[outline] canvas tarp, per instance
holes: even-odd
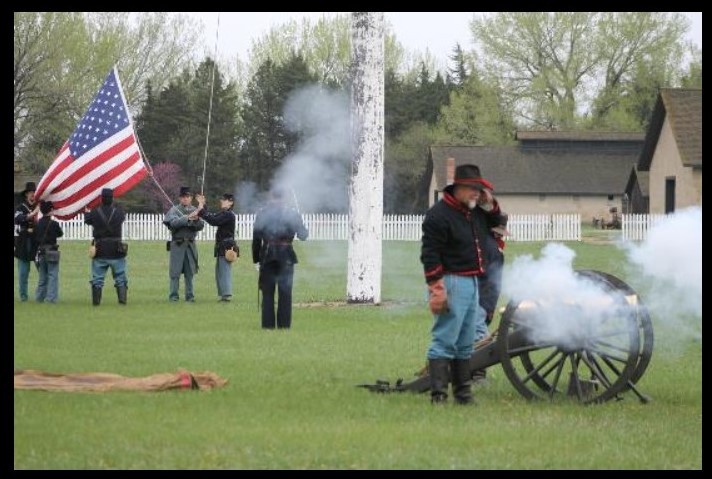
[[[54,391],[71,391],[78,392],[91,391],[100,392],[120,390],[157,391],[180,389],[206,390],[225,386],[229,382],[215,373],[209,371],[194,373],[183,370],[173,373],[161,373],[143,377],[127,377],[116,374],[91,372],[87,373],[73,373],[67,374],[43,372],[45,371],[14,369],[14,389],[24,389]]]

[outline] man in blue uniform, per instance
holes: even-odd
[[[274,303],[275,287],[277,288],[278,296],[276,323],[277,328],[286,329],[291,328],[292,296],[294,266],[298,261],[292,243],[295,236],[303,241],[307,239],[308,232],[299,213],[285,204],[285,194],[283,189],[277,187],[271,190],[269,203],[257,213],[253,229],[252,254],[254,263],[260,274],[259,286],[262,291],[262,329],[275,329],[275,307]]]
[[[85,214],[84,222],[93,227],[93,239],[92,243],[95,248],[95,253],[92,259],[91,269],[92,277],[90,281],[92,289],[92,304],[96,306],[100,305],[105,278],[108,269],[111,269],[119,304],[125,305],[127,301],[127,293],[128,283],[126,271],[126,258],[127,252],[122,241],[122,227],[125,220],[125,213],[122,208],[113,203],[113,190],[109,188],[103,188],[101,194],[101,205]]]
[[[28,290],[29,274],[31,266],[36,256],[37,248],[34,231],[35,226],[39,212],[39,205],[35,204],[35,196],[36,187],[34,182],[27,182],[24,189],[21,193],[23,200],[16,208],[14,212],[14,255],[17,259],[17,263],[19,284],[19,294],[21,302],[27,301],[28,297]]]
[[[461,165],[456,168],[454,183],[445,188],[443,198],[430,208],[426,214],[422,227],[421,259],[429,293],[429,307],[433,315],[432,338],[427,354],[431,389],[431,400],[434,405],[447,402],[449,381],[452,376],[453,394],[457,404],[469,404],[473,402],[469,361],[477,331],[484,329],[484,317],[479,310],[478,277],[484,273],[481,245],[482,238],[500,221],[499,207],[494,197],[483,188],[479,168],[475,165]]]
[[[235,215],[232,209],[234,205],[234,196],[230,193],[224,193],[220,199],[220,211],[210,213],[205,207],[205,197],[201,194],[196,194],[196,199],[198,203],[198,209],[192,214],[201,218],[207,223],[216,227],[214,254],[216,259],[215,276],[219,301],[228,303],[232,297],[232,263],[226,259],[226,251],[231,250],[238,252],[239,248],[235,240]]]
[[[197,233],[204,228],[205,222],[196,215],[190,215],[197,209],[192,204],[193,195],[188,187],[180,187],[179,204],[172,206],[166,214],[163,222],[169,229],[171,233],[169,274],[170,282],[169,301],[176,303],[179,299],[179,287],[180,275],[183,274],[185,281],[185,301],[190,302],[195,302],[193,282],[193,277],[199,270],[198,257],[198,250],[195,240]]]

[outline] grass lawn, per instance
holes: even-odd
[[[300,260],[295,274],[293,323],[290,331],[264,331],[260,328],[256,283],[247,242],[241,242],[242,256],[233,269],[234,291],[233,303],[217,303],[211,242],[200,243],[201,269],[196,279],[196,303],[168,303],[168,258],[163,242],[130,242],[128,306],[119,306],[110,278],[100,307],[92,307],[86,242],[62,242],[59,304],[20,303],[14,282],[14,367],[63,373],[104,372],[136,377],[179,370],[212,371],[229,380],[225,388],[207,391],[81,393],[14,391],[14,469],[702,469],[702,342],[673,342],[657,332],[652,362],[637,386],[653,400],[642,405],[632,393],[601,405],[585,406],[575,402],[528,402],[511,386],[499,365],[490,368],[489,384],[475,390],[476,407],[432,407],[426,394],[375,394],[354,386],[382,379],[410,378],[424,363],[431,321],[426,302],[418,242],[383,242],[382,305],[345,305],[347,242],[315,241],[295,244]],[[577,252],[574,267],[599,270],[618,276],[636,289],[642,282],[628,276],[624,254],[610,243],[565,243]],[[510,243],[506,249],[507,262],[522,254],[538,255],[544,243]],[[33,292],[38,275],[32,270],[29,287]],[[663,320],[651,312],[654,325]]]

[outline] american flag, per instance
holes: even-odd
[[[141,156],[116,67],[114,66],[73,133],[60,149],[57,156],[37,186],[36,199],[53,201],[55,217],[65,220],[73,217],[87,208],[99,205],[102,188],[112,188],[116,198],[128,191],[143,179],[147,172]]]

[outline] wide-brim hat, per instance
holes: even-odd
[[[36,190],[36,186],[35,182],[26,182],[25,187],[21,192],[20,194],[24,195],[25,194],[28,192],[35,192]]]
[[[491,191],[494,191],[494,185],[489,181],[483,178],[479,178],[481,179],[477,180],[477,183],[479,183],[485,188]]]
[[[179,197],[180,196],[193,196],[193,195],[190,188],[191,187],[184,186],[180,187]]]
[[[453,184],[473,187],[482,191],[485,187],[481,181],[482,179],[478,165],[468,164],[456,166]]]

